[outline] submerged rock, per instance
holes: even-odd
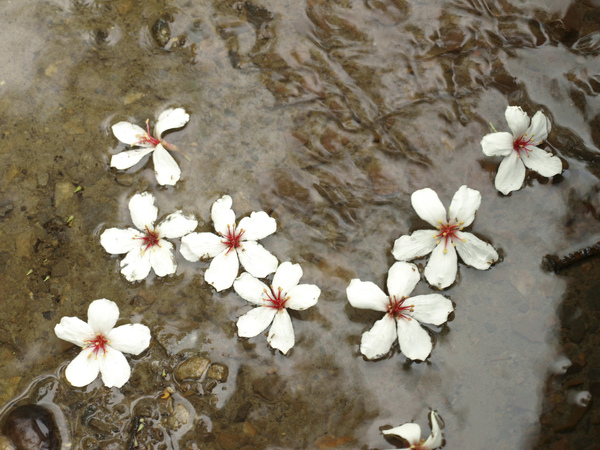
[[[151,29],[151,33],[154,40],[159,47],[165,47],[169,42],[171,38],[171,32],[169,24],[165,19],[159,18],[154,24]]]
[[[204,357],[200,356],[196,356],[188,359],[180,365],[177,369],[175,373],[176,378],[180,381],[187,379],[200,379],[208,367],[211,361]]]
[[[52,413],[45,408],[38,405],[24,405],[17,408],[10,413],[7,418],[3,428],[3,433],[8,436],[17,450],[57,450],[61,448],[61,441],[57,426]]]

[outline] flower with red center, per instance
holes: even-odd
[[[189,116],[183,108],[171,108],[161,113],[155,126],[155,136],[151,135],[148,120],[146,122],[146,130],[132,123],[123,121],[112,126],[113,133],[118,140],[130,146],[140,147],[111,156],[111,167],[121,170],[127,169],[135,165],[145,156],[152,152],[156,179],[160,185],[175,185],[181,176],[181,171],[177,163],[167,150],[178,151],[177,147],[161,139],[165,131],[183,127],[189,120]]]
[[[237,323],[239,337],[254,337],[261,333],[272,323],[267,339],[271,347],[278,349],[285,354],[295,345],[295,338],[291,319],[287,311],[288,308],[295,310],[304,310],[316,304],[320,295],[320,290],[316,285],[298,284],[303,273],[299,264],[284,262],[277,269],[274,275],[272,285],[269,287],[248,273],[242,273],[235,281],[233,285],[235,291],[244,299],[258,306],[240,317]]]
[[[504,158],[499,167],[495,180],[495,187],[505,195],[522,187],[525,178],[526,168],[536,171],[545,177],[551,177],[562,173],[562,163],[559,158],[537,147],[546,139],[551,129],[550,121],[541,111],[537,112],[530,121],[529,117],[520,107],[508,106],[505,113],[506,120],[512,133],[504,132],[494,132],[483,137],[481,144],[483,152],[488,156],[503,156]]]
[[[154,205],[155,198],[152,194],[146,192],[134,195],[130,200],[129,207],[133,223],[138,229],[130,228],[126,229],[110,228],[104,231],[100,238],[101,245],[111,254],[127,254],[120,264],[122,274],[130,281],[138,281],[144,279],[153,268],[157,276],[165,276],[175,273],[177,266],[172,250],[173,246],[167,239],[180,237],[193,231],[197,226],[197,220],[192,216],[186,216],[180,211],[170,214],[161,222],[155,226],[159,209]]]
[[[443,435],[440,426],[440,419],[436,411],[432,410],[429,415],[431,426],[431,434],[426,440],[421,437],[421,429],[419,425],[415,423],[407,423],[395,428],[381,431],[385,435],[394,435],[399,437],[408,442],[409,447],[407,447],[403,450],[432,450],[441,447],[443,442]]]
[[[430,284],[440,289],[444,289],[455,282],[457,271],[457,252],[465,264],[480,270],[486,270],[499,258],[498,254],[492,246],[476,237],[472,233],[464,232],[463,228],[468,226],[474,221],[476,213],[481,203],[481,195],[478,191],[471,189],[464,185],[455,193],[447,215],[445,208],[434,191],[428,188],[422,189],[414,192],[411,197],[411,202],[419,217],[436,227],[436,230],[418,230],[409,235],[404,235],[395,241],[392,253],[398,261],[408,261],[432,253],[424,272],[425,277]]]
[[[270,235],[276,231],[276,221],[264,212],[252,212],[250,216],[240,220],[236,227],[235,214],[231,208],[232,200],[230,196],[226,195],[214,202],[211,211],[211,216],[217,233],[192,233],[183,237],[180,251],[187,260],[194,262],[200,259],[214,258],[205,274],[205,280],[219,291],[230,288],[238,274],[240,262],[246,271],[257,278],[263,278],[276,270],[278,262],[277,258],[270,253],[261,245],[255,242]]]
[[[119,309],[115,303],[106,299],[94,300],[89,306],[87,323],[76,317],[63,317],[55,327],[55,333],[59,338],[70,342],[82,348],[82,352],[66,367],[65,374],[68,381],[74,386],[78,387],[85,386],[95,380],[100,372],[104,384],[108,387],[122,387],[130,378],[131,370],[123,352],[138,355],[148,347],[151,339],[149,327],[139,324],[133,324],[114,327],[119,317]]]
[[[427,332],[419,323],[422,322],[438,326],[447,321],[448,316],[453,310],[452,301],[439,294],[434,294],[408,297],[420,279],[420,275],[415,265],[404,262],[397,262],[391,267],[388,275],[387,284],[389,297],[375,283],[352,279],[346,291],[349,302],[354,308],[369,309],[384,312],[384,317],[375,323],[373,327],[362,335],[360,350],[367,359],[377,359],[388,354],[396,338],[402,353],[411,360],[425,360],[430,354],[432,350],[432,343],[431,338]]]

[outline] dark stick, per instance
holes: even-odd
[[[561,258],[556,255],[547,255],[543,258],[542,265],[545,269],[557,273],[565,268],[595,255],[600,254],[600,241],[595,244],[582,249]]]

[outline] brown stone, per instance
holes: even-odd
[[[188,359],[179,366],[176,370],[175,374],[176,378],[180,381],[187,379],[200,379],[210,364],[210,360],[204,357],[200,356],[196,356]]]
[[[216,363],[210,366],[208,370],[207,377],[223,383],[227,381],[228,375],[228,367],[222,364]]]

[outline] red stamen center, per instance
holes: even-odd
[[[265,301],[266,301],[265,306],[276,309],[280,311],[284,309],[286,303],[289,299],[289,297],[283,295],[282,288],[278,287],[276,292],[271,286],[271,292],[265,289],[264,294],[266,298]]]
[[[444,243],[444,253],[448,252],[447,251],[448,240],[455,246],[454,239],[459,239],[456,233],[462,230],[464,222],[461,222],[456,224],[444,223],[440,221],[440,225],[436,228],[439,230],[439,234],[433,235],[437,240],[438,245],[443,239]]]
[[[150,144],[155,147],[156,146],[162,142],[158,139],[154,138],[151,134],[149,128],[149,119],[146,120],[147,131],[145,134],[141,135],[137,135],[137,136],[140,140],[133,145]]]
[[[530,145],[532,146],[539,143],[537,142],[533,142],[533,135],[528,139],[526,134],[513,141],[513,148],[517,153],[520,158],[521,156],[521,152],[524,150],[526,157],[531,150],[527,147]]]
[[[144,251],[148,250],[151,246],[159,245],[160,237],[157,231],[150,230],[148,226],[145,226],[146,230],[143,236],[142,236],[137,239],[142,239],[143,243],[142,245],[145,245]]]
[[[225,239],[222,242],[229,247],[226,253],[227,255],[231,251],[241,246],[241,238],[245,232],[244,228],[237,232],[235,226],[233,227],[227,224],[227,232],[224,236],[222,233],[218,233]]]
[[[85,340],[86,344],[87,344],[85,348],[92,348],[92,352],[90,353],[88,357],[92,357],[92,353],[96,359],[97,358],[99,351],[102,350],[104,356],[107,352],[106,346],[109,342],[102,334],[98,334],[95,339],[89,340]]]
[[[390,296],[389,299],[388,311],[387,312],[390,316],[397,319],[404,318],[408,320],[413,320],[410,316],[404,313],[410,313],[414,311],[414,305],[410,304],[405,304],[409,297],[402,297],[399,299],[395,296]]]

